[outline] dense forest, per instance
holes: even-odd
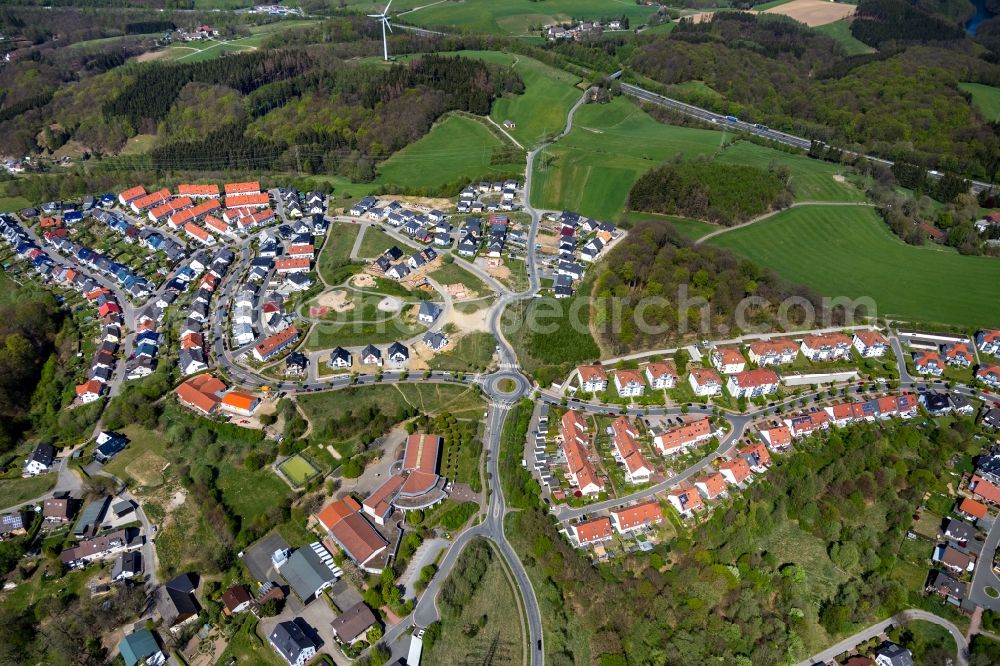
[[[718,164],[705,160],[676,164],[670,164],[651,170],[638,179],[629,192],[627,208],[640,211],[683,216],[706,220],[725,225],[741,223],[774,207],[783,208],[791,204],[791,195],[787,188],[787,170],[776,168],[768,171],[748,166]]]
[[[964,420],[948,425],[860,425],[796,444],[795,451],[767,473],[767,481],[755,483],[690,533],[683,529],[671,547],[613,564],[592,565],[588,554],[573,550],[541,507],[510,514],[507,532],[532,577],[546,623],[547,662],[565,666],[586,661],[624,666],[643,664],[701,665],[715,662],[740,665],[794,663],[873,620],[922,602],[917,590],[905,585],[894,569],[915,509],[929,490],[943,491],[949,480],[946,461],[956,453],[974,453],[980,449],[972,423]]]
[[[641,349],[655,349],[668,347],[684,338],[735,335],[746,332],[737,325],[736,316],[740,302],[752,297],[741,313],[751,328],[763,330],[779,330],[777,310],[779,302],[794,296],[813,304],[819,316],[829,316],[832,323],[839,322],[840,312],[821,313],[818,296],[805,288],[787,285],[771,271],[723,250],[703,245],[695,246],[680,237],[671,227],[660,222],[651,221],[638,224],[601,264],[594,289],[595,327],[604,345],[615,354]],[[800,326],[803,308],[790,308],[786,326]],[[646,326],[638,325],[636,318],[644,319]]]
[[[668,86],[689,81],[702,81],[717,95],[693,94],[691,101],[752,122],[760,122],[844,147],[859,149],[891,159],[989,180],[1000,165],[1000,141],[994,128],[976,112],[958,86],[959,82],[1000,83],[1000,66],[993,63],[990,54],[980,54],[969,39],[922,44],[917,41],[887,44],[877,53],[847,57],[835,40],[783,17],[730,12],[716,14],[711,21],[694,24],[683,20],[672,33],[647,40],[632,54],[631,65],[639,73]],[[670,94],[688,99],[688,91],[671,87]]]
[[[959,40],[965,37],[964,30],[956,23],[913,5],[905,0],[863,0],[858,5],[855,19],[851,25],[851,33],[861,41],[876,48],[881,48],[887,44],[902,42],[933,42]]]

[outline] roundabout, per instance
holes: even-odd
[[[500,371],[482,378],[484,389],[490,398],[499,402],[512,403],[525,396],[531,389],[531,384],[521,373],[510,371]]]

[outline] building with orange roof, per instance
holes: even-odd
[[[808,335],[803,338],[800,348],[803,354],[811,361],[831,361],[841,359],[849,359],[851,355],[852,339],[842,333],[831,333],[819,335]]]
[[[963,498],[959,504],[957,510],[960,513],[977,520],[983,518],[988,514],[988,507],[985,505],[971,498]]]
[[[230,209],[235,208],[260,208],[270,206],[270,199],[268,193],[259,193],[257,194],[248,194],[226,195],[225,202],[226,207]]]
[[[379,525],[385,525],[393,511],[392,501],[397,495],[407,479],[407,476],[395,474],[389,477],[385,482],[363,501],[362,505],[364,513],[370,516]]]
[[[862,358],[869,358],[880,357],[884,355],[888,349],[888,340],[882,333],[872,330],[860,330],[854,332],[852,343],[854,347]]]
[[[204,224],[207,229],[217,234],[228,234],[231,230],[230,226],[215,216],[207,215],[204,220]]]
[[[968,486],[970,492],[985,502],[996,506],[1000,506],[1000,489],[989,481],[977,475],[973,475]]]
[[[712,429],[709,417],[699,417],[682,424],[654,434],[654,445],[662,455],[672,455],[709,440],[712,436]]]
[[[314,259],[315,249],[312,244],[294,244],[288,246],[286,253],[287,256],[292,257],[305,257],[310,259]]]
[[[253,353],[255,358],[261,362],[265,361],[292,345],[298,340],[298,330],[293,326],[291,326],[267,338],[254,347]]]
[[[730,375],[727,384],[727,389],[734,398],[750,398],[769,395],[778,391],[780,380],[775,372],[767,368],[758,368]]]
[[[203,228],[192,222],[188,222],[184,227],[185,234],[190,237],[206,245],[211,245],[215,243],[215,238]]]
[[[180,228],[186,223],[210,214],[219,210],[221,206],[220,202],[216,199],[211,199],[201,202],[193,206],[179,210],[171,215],[168,221],[168,226],[174,229]]]
[[[204,347],[204,339],[201,333],[189,332],[181,337],[181,349],[192,349],[196,348],[200,349]]]
[[[361,512],[361,505],[349,496],[331,503],[317,515],[318,522],[327,530],[329,546],[335,545],[352,559],[362,569],[371,573],[381,573],[385,563],[379,556],[386,552],[389,543],[365,518]]]
[[[180,184],[178,187],[178,196],[188,196],[194,198],[218,198],[221,190],[217,184]]]
[[[280,274],[288,274],[309,272],[311,268],[311,260],[305,256],[301,258],[281,258],[275,260],[275,271]]]
[[[746,365],[746,361],[739,349],[731,347],[716,347],[712,352],[710,357],[712,365],[723,374],[731,374],[744,371]]]
[[[665,362],[650,362],[645,367],[644,372],[646,380],[652,388],[656,390],[671,389],[675,387],[678,379],[676,367],[673,363]]]
[[[784,449],[790,446],[792,441],[791,432],[787,425],[779,425],[779,426],[763,429],[759,431],[761,436],[771,448],[779,450]]]
[[[762,473],[771,465],[771,457],[767,447],[762,443],[758,442],[740,448],[737,452],[740,458],[744,459],[748,464],[753,472]]]
[[[713,500],[721,496],[726,495],[728,486],[725,478],[720,472],[716,471],[702,476],[696,479],[694,483],[696,488],[706,500]]]
[[[246,182],[237,182],[225,184],[224,189],[226,195],[255,194],[261,193],[260,183],[257,181],[248,181]]]
[[[586,421],[579,413],[573,410],[568,410],[561,416],[561,425],[564,430],[572,431],[578,435],[587,431],[588,429]],[[580,441],[586,441],[584,439]]]
[[[408,471],[417,470],[429,473],[437,473],[438,461],[440,453],[442,441],[441,437],[433,434],[419,433],[413,433],[407,439],[404,454],[402,469]]]
[[[745,459],[738,457],[722,463],[719,467],[719,470],[729,484],[739,485],[747,481],[751,476],[751,468]]]
[[[975,342],[980,351],[988,355],[1000,356],[1000,330],[992,329],[985,329],[977,332],[975,336]]]
[[[1000,388],[1000,365],[993,364],[981,366],[975,371],[975,378],[980,381],[995,389]]]
[[[970,345],[964,342],[955,342],[942,345],[941,350],[943,356],[946,364],[958,367],[967,367],[971,366],[975,358]]]
[[[934,350],[919,350],[913,353],[913,361],[916,374],[939,376],[943,374],[945,365],[943,360],[938,352]]]
[[[599,364],[578,366],[578,371],[580,387],[583,392],[590,393],[600,393],[607,389],[608,381],[607,374],[603,366]]]
[[[135,186],[135,187],[122,191],[118,196],[119,203],[123,206],[129,205],[133,201],[146,195],[147,193],[143,186]]]
[[[58,218],[50,217],[41,217],[39,221],[40,228],[45,229],[57,228],[62,226],[62,220]]]
[[[612,423],[612,439],[614,447],[614,458],[625,467],[627,481],[635,484],[648,482],[654,470],[642,453],[636,439],[638,435],[633,424],[623,415],[615,419]]]
[[[755,341],[748,346],[748,358],[760,367],[775,365],[784,365],[794,363],[799,351],[799,345],[789,338]]]
[[[578,546],[589,546],[608,541],[612,539],[614,534],[611,522],[609,518],[605,516],[601,516],[593,519],[571,525],[570,528],[573,536]]]
[[[84,404],[93,402],[99,399],[102,395],[105,389],[104,384],[96,379],[91,379],[75,387],[77,399]]]
[[[176,389],[178,400],[183,404],[206,415],[212,414],[220,403],[220,396],[227,388],[225,384],[210,374],[201,374],[187,380]]]
[[[628,369],[614,370],[614,383],[619,396],[622,397],[637,397],[644,394],[645,384],[642,375],[638,370]]]
[[[685,484],[676,488],[669,493],[667,498],[671,505],[679,512],[682,517],[688,517],[703,509],[704,505],[701,497],[696,488],[689,484]]]
[[[851,403],[838,403],[824,408],[829,417],[832,424],[839,427],[853,422],[854,418],[854,412]]]
[[[663,511],[657,500],[648,500],[648,501],[625,507],[621,507],[611,512],[611,522],[617,532],[624,533],[659,524],[663,519]]]
[[[223,397],[220,404],[223,410],[239,415],[246,416],[251,416],[261,401],[259,398],[251,394],[237,390],[233,390],[226,393]]]
[[[604,482],[599,478],[593,465],[589,458],[589,452],[586,446],[575,438],[563,442],[563,448],[567,463],[568,478],[581,495],[591,495],[600,493],[604,487]]]
[[[722,393],[722,381],[718,374],[712,369],[698,368],[692,368],[689,372],[689,383],[696,396],[703,397],[718,395]]]
[[[168,200],[150,209],[148,215],[151,222],[157,223],[171,216],[176,212],[188,208],[194,203],[189,197],[181,197]]]
[[[170,191],[166,189],[162,189],[153,193],[138,197],[131,201],[129,205],[136,214],[141,213],[148,209],[158,205],[170,199],[171,195]]]

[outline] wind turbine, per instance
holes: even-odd
[[[386,29],[392,32],[387,13],[391,4],[392,0],[389,0],[389,2],[380,14],[368,15],[369,18],[374,18],[379,19],[382,25],[382,29],[384,52],[384,60],[388,62],[388,49]]]

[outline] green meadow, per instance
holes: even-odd
[[[969,93],[972,97],[972,106],[987,120],[993,122],[1000,120],[1000,88],[982,84],[970,83],[960,83],[959,88],[964,92]]]
[[[707,243],[729,249],[775,271],[784,278],[813,288],[825,296],[873,297],[879,316],[966,327],[1000,326],[1000,310],[992,306],[995,285],[1000,284],[1000,262],[990,257],[960,255],[947,249],[906,245],[891,233],[871,207],[805,206],[787,210],[764,221],[717,236]]]
[[[852,35],[850,28],[852,20],[847,19],[837,21],[813,28],[813,29],[834,39],[842,45],[848,55],[856,55],[876,52],[875,49],[865,44]]]

